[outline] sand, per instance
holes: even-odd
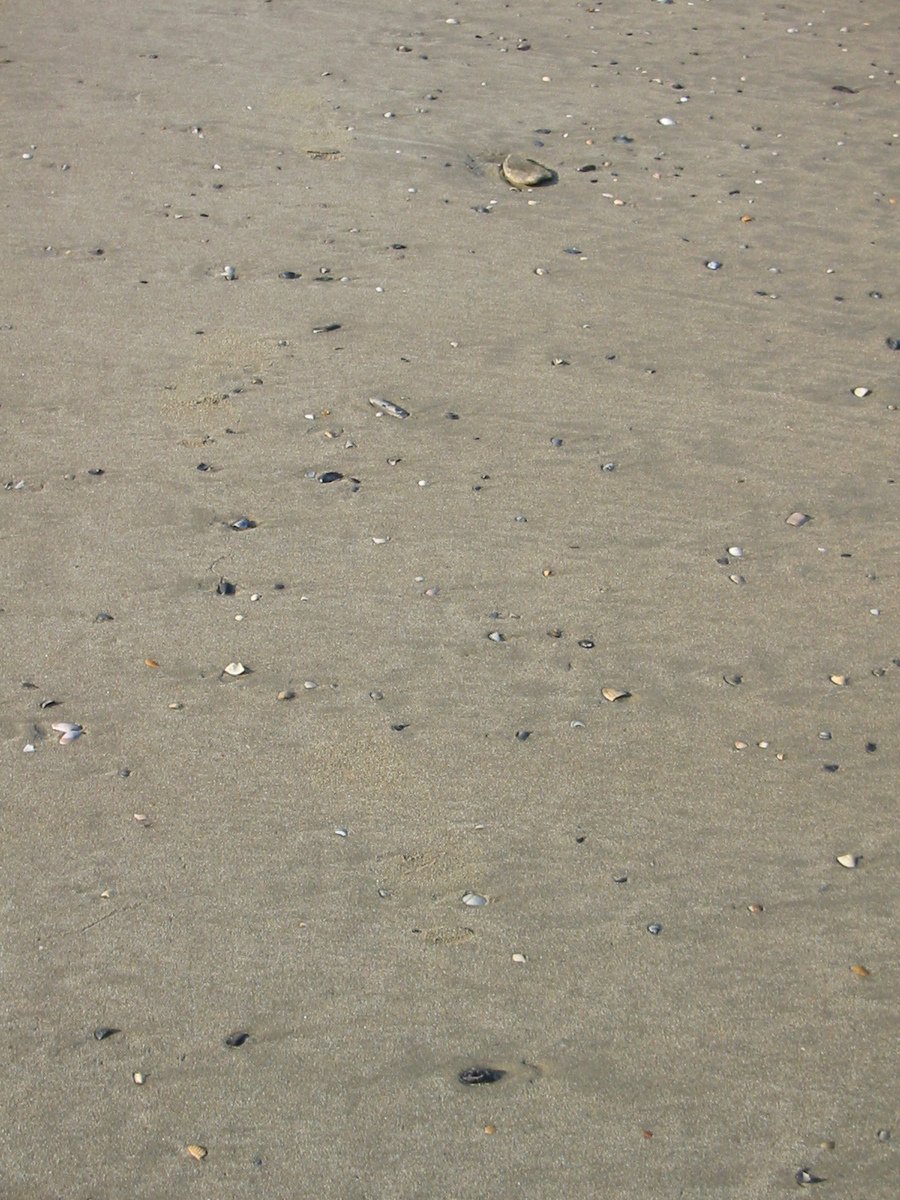
[[[815,1194],[875,1200],[894,1195],[896,1082],[897,503],[897,298],[895,6],[729,3],[318,4],[252,0],[10,0],[2,13],[2,598],[2,1015],[0,1195],[6,1200],[293,1197],[388,1198],[776,1197],[793,1193],[800,1168],[823,1179]],[[509,189],[496,166],[508,152],[536,158],[559,178],[534,192]],[[505,1071],[498,1083],[462,1086],[457,1073],[474,1065]],[[52,722],[80,723],[84,735],[61,747]],[[371,395],[403,405],[409,419],[377,415]]]

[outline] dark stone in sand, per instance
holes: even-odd
[[[474,1066],[462,1070],[458,1076],[460,1082],[465,1085],[493,1084],[503,1079],[506,1073],[502,1070],[483,1066]]]

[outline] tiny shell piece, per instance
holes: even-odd
[[[204,1159],[208,1155],[208,1150],[204,1147],[198,1144],[191,1144],[186,1147],[187,1154],[193,1159],[198,1162]]]
[[[237,677],[245,673],[247,670],[241,662],[231,662],[223,669],[226,674],[233,677]]]
[[[159,663],[155,660],[151,658],[147,658],[143,661],[145,666],[151,669],[155,669],[159,667]]]
[[[464,904],[471,907],[478,907],[485,906],[488,902],[485,896],[479,894],[468,892],[464,894],[462,899]]]
[[[137,1085],[142,1085],[145,1081],[145,1075],[141,1072],[134,1072],[132,1075],[133,1082]]]
[[[786,520],[786,524],[793,527],[800,527],[806,524],[812,519],[809,515],[798,512],[793,512]]]
[[[870,388],[863,386],[857,386],[852,389],[853,395],[858,398],[863,398],[871,395],[872,390]]]
[[[829,677],[831,683],[837,686],[847,686],[849,682],[849,677],[841,674],[831,674]]]
[[[601,689],[601,694],[605,700],[612,702],[624,699],[630,697],[631,693],[625,690],[607,686]]]
[[[851,973],[860,978],[867,978],[870,974],[869,970],[861,964],[853,964],[850,968]]]
[[[857,868],[861,860],[861,856],[849,853],[844,853],[836,856],[836,862],[847,869],[852,869]]]
[[[58,732],[62,735],[59,739],[59,744],[66,744],[72,742],[82,735],[83,729],[80,725],[68,722],[58,722],[51,725],[52,729]]]

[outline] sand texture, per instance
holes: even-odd
[[[895,3],[762,5],[755,0],[319,4],[286,0],[9,0],[0,11],[0,202],[0,754],[1,1200],[590,1200],[770,1200],[805,1188],[824,1200],[886,1200],[896,1194],[897,1104],[898,455],[897,10]],[[544,187],[515,190],[499,174],[506,155],[529,157],[553,173]],[[494,1083],[460,1083],[471,1066],[504,1072]],[[374,396],[408,411],[400,418],[369,405]],[[62,745],[60,722],[84,731]]]

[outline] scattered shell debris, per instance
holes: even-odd
[[[206,1158],[208,1154],[207,1148],[199,1144],[190,1144],[186,1146],[186,1154],[195,1161],[199,1162]]]

